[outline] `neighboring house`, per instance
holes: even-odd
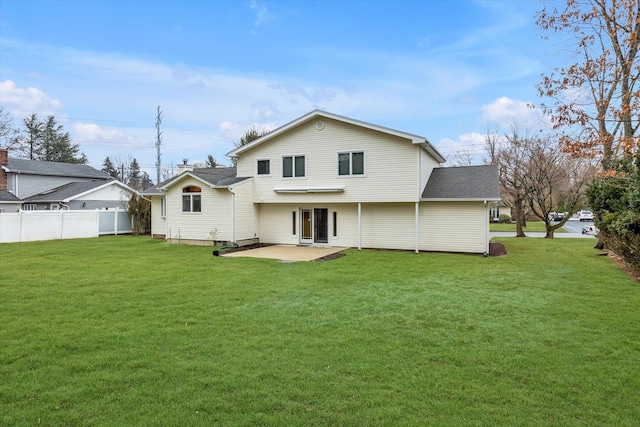
[[[498,222],[501,215],[507,215],[510,219],[512,215],[512,204],[507,201],[503,198],[497,203],[491,206],[490,213],[491,221]]]
[[[68,209],[79,210],[83,209],[90,210],[109,208],[123,208],[135,190],[113,179],[107,175],[87,165],[10,158],[6,149],[0,149],[0,192],[5,192],[4,196],[0,194],[0,203],[12,206],[4,211],[15,210],[15,203],[21,203],[22,210],[47,210]]]
[[[15,212],[19,212],[21,207],[22,201],[10,192],[7,190],[0,190],[0,213],[8,212],[6,213]]]
[[[73,210],[86,210],[122,208],[126,208],[128,202],[135,190],[118,181],[112,180],[90,180],[92,181],[72,182],[23,199],[23,208],[30,210],[54,210],[63,208]]]
[[[152,199],[152,232],[154,236],[167,238],[171,242],[201,243],[215,241],[241,245],[258,240],[264,243],[434,251],[488,253],[490,206],[500,200],[497,166],[439,168],[445,160],[426,138],[322,111],[315,110],[247,144],[233,150],[227,154],[237,160],[237,168],[183,170],[180,174],[143,193]]]

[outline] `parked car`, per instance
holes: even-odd
[[[556,214],[555,212],[552,218],[553,221],[561,221],[565,218],[568,213],[566,212],[557,212]]]
[[[594,215],[591,211],[585,210],[581,210],[578,215],[578,219],[581,221],[593,221],[594,219]]]

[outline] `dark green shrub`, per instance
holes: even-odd
[[[509,215],[504,214],[500,214],[498,222],[501,223],[511,223],[511,219]]]

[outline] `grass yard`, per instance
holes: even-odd
[[[485,426],[489,425],[640,426],[640,285],[623,274],[608,258],[598,256],[590,239],[501,239],[510,253],[501,259],[466,255],[349,250],[346,257],[322,263],[281,263],[271,260],[211,257],[211,247],[172,246],[144,237],[113,236],[96,239],[0,245],[0,426],[91,426],[334,425],[349,426],[396,425]]]
[[[514,223],[505,224],[501,223],[490,223],[490,232],[516,232],[516,224]],[[540,221],[527,221],[527,226],[523,228],[525,232],[546,232],[546,227],[544,222]],[[557,233],[564,233],[568,231],[563,228],[560,228],[555,231]]]

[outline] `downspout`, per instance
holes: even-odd
[[[485,248],[483,255],[485,257],[487,256],[489,251],[488,230],[489,227],[488,222],[487,202],[488,201],[484,200],[484,206],[483,213],[484,211],[485,231],[485,240],[484,244]]]
[[[236,230],[236,195],[231,187],[227,188],[232,195],[232,234],[232,242],[234,247],[237,247]]]

